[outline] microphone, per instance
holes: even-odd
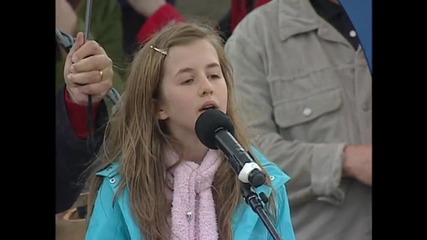
[[[219,110],[213,109],[208,109],[198,117],[195,126],[195,132],[200,141],[206,146],[211,149],[220,149],[227,157],[233,169],[236,173],[240,181],[244,183],[248,183],[255,187],[258,187],[265,183],[265,174],[261,172],[261,168],[255,163],[252,156],[246,151],[243,148],[234,137],[234,127],[230,118],[225,114]]]

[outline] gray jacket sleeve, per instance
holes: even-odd
[[[288,184],[290,201],[294,204],[305,202],[314,198],[338,204],[343,200],[344,194],[340,187],[344,143],[313,143],[295,140],[286,135],[286,130],[278,126],[275,120],[276,118],[272,99],[271,87],[267,80],[269,63],[279,67],[283,63],[272,62],[266,56],[266,47],[275,47],[262,42],[264,38],[260,40],[255,37],[256,33],[252,33],[251,36],[234,33],[228,41],[225,48],[233,68],[233,76],[236,89],[237,100],[243,112],[245,123],[249,126],[249,130],[259,148],[273,161],[279,165],[292,178]]]

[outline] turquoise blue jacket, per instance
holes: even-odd
[[[86,236],[86,240],[130,240],[142,240],[143,237],[139,228],[137,222],[133,216],[130,207],[129,190],[127,187],[124,192],[118,196],[117,201],[113,202],[114,195],[118,188],[121,177],[119,174],[119,164],[116,163],[96,174],[105,177],[100,187],[88,228]],[[278,206],[278,221],[275,225],[278,231],[282,236],[283,240],[294,240],[295,238],[290,213],[287,194],[285,184],[290,178],[279,168],[267,159],[262,153],[255,149],[254,153],[257,157],[270,176],[273,188],[276,192],[276,203]],[[234,240],[260,240],[273,239],[265,226],[257,214],[246,203],[242,202],[238,207],[233,217],[233,223],[232,221]],[[272,188],[264,185],[256,189],[258,193],[263,192],[268,196],[272,193]]]

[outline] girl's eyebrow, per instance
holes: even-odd
[[[183,68],[179,70],[178,71],[175,75],[176,76],[183,73],[195,71],[194,70],[193,68],[186,67],[188,68]],[[219,67],[221,66],[217,63],[211,63],[207,65],[206,68],[210,68]]]

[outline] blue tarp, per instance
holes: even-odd
[[[358,36],[365,54],[369,66],[372,73],[372,0],[339,0],[339,1],[346,11],[353,25]]]

